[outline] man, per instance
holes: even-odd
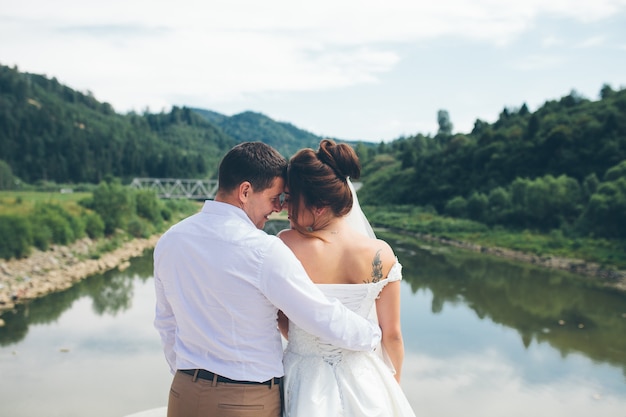
[[[206,201],[201,211],[175,225],[162,236],[154,250],[154,273],[157,298],[155,326],[160,333],[167,361],[174,376],[169,396],[168,417],[210,416],[231,417],[242,416],[279,417],[281,411],[282,343],[277,325],[277,311],[281,310],[301,327],[330,343],[353,350],[372,350],[380,339],[380,328],[348,310],[337,301],[330,301],[312,284],[300,263],[280,239],[261,231],[272,212],[280,212],[287,162],[275,149],[259,142],[248,142],[237,145],[226,154],[219,167],[219,188],[214,201]]]

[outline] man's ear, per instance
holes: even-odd
[[[250,182],[246,181],[243,181],[239,186],[239,199],[242,203],[247,201],[247,200],[249,196],[252,192],[252,187]]]

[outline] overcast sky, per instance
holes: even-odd
[[[314,1],[208,0],[0,0],[0,63],[27,72],[43,74],[82,92],[91,91],[97,100],[110,103],[117,112],[169,111],[172,105],[198,107],[229,115],[249,110],[262,113],[278,121],[284,121],[321,136],[386,142],[404,135],[437,133],[437,110],[448,110],[455,132],[470,133],[476,118],[493,123],[504,107],[518,108],[525,102],[532,112],[547,100],[558,99],[574,90],[595,101],[604,83],[616,89],[626,88],[626,0],[431,0],[318,0]]]

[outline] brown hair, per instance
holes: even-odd
[[[290,208],[292,212],[292,220],[297,227],[296,221],[300,210],[310,208],[328,207],[336,217],[343,216],[349,213],[353,204],[353,197],[347,182],[348,177],[357,180],[360,176],[361,166],[355,151],[348,144],[336,144],[333,140],[325,139],[320,142],[317,152],[309,148],[300,150],[290,159],[287,174],[287,180],[289,187]]]
[[[218,178],[219,189],[225,191],[231,191],[245,181],[249,181],[255,191],[262,191],[272,186],[273,182],[276,177],[286,177],[287,160],[271,146],[261,142],[243,142],[232,148],[224,157],[221,162],[219,167]]]

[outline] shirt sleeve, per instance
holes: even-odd
[[[166,359],[172,373],[176,373],[176,356],[174,351],[174,347],[176,330],[176,321],[171,307],[167,301],[164,292],[163,284],[160,278],[157,266],[157,260],[155,256],[154,278],[156,297],[156,307],[154,325],[160,336]],[[155,254],[157,253],[157,249],[155,249]]]
[[[378,325],[354,313],[337,300],[329,300],[310,279],[300,262],[293,253],[283,242],[276,238],[268,250],[261,276],[262,290],[270,301],[281,310],[296,324],[301,328],[326,342],[345,349],[360,351],[371,351],[377,346],[381,339],[381,330]]]

